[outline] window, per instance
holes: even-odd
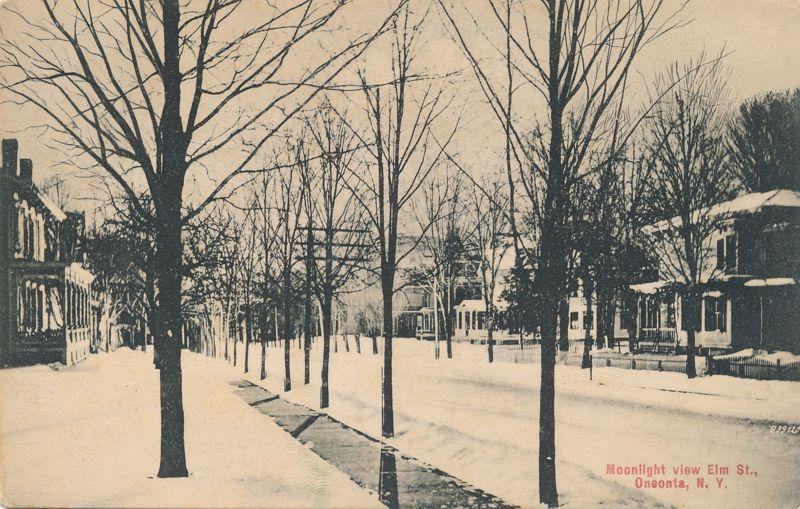
[[[630,309],[626,306],[621,309],[618,309],[619,315],[619,325],[620,329],[624,330],[633,329],[635,326],[635,320]]]
[[[737,236],[734,234],[727,236],[725,240],[726,243],[725,248],[725,271],[730,274],[737,272]]]
[[[705,325],[704,329],[707,331],[715,331],[726,332],[726,318],[727,304],[726,299],[723,295],[722,297],[704,297],[705,310],[704,311]]]
[[[659,312],[660,302],[658,298],[652,297],[646,297],[646,312],[644,316],[643,328],[653,328],[651,329],[659,328]]]
[[[577,312],[571,312],[570,315],[570,329],[573,330],[579,330],[579,323],[578,325],[579,317],[579,313]]]
[[[646,298],[641,298],[638,304],[639,310],[638,315],[640,322],[640,326],[643,328],[647,327],[647,315]]]
[[[591,312],[587,314],[584,314],[583,325],[583,329],[585,330],[594,328],[593,327],[593,313]]]
[[[666,302],[666,328],[672,328],[676,327],[676,323],[675,304],[674,300],[670,294],[670,298]]]
[[[716,245],[716,269],[721,270],[728,274],[736,273],[738,269],[738,249],[737,234],[730,234],[725,237],[718,239]]]

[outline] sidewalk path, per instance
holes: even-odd
[[[463,507],[499,508],[512,507],[498,498],[473,487],[449,475],[414,458],[403,455],[397,450],[326,415],[297,404],[288,402],[267,390],[246,380],[231,382],[237,386],[236,392],[245,402],[273,420],[293,437],[345,473],[360,486],[378,494],[380,501],[390,508],[405,507],[433,507],[440,508]]]

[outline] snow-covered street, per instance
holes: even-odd
[[[187,351],[183,355],[188,479],[156,479],[159,446],[158,381],[150,353],[123,349],[108,355],[98,355],[72,368],[40,366],[0,370],[0,450],[4,472],[0,472],[4,505],[70,506],[273,507],[319,507],[347,501],[349,507],[380,507],[378,499],[236,396],[230,383],[243,377],[295,403],[318,409],[321,348],[317,341],[312,352],[312,384],[303,385],[302,351],[295,344],[292,353],[293,391],[283,392],[283,348],[267,348],[267,380],[260,381],[260,345],[250,345],[250,373],[242,375],[244,354],[239,344],[237,367]],[[591,382],[586,371],[562,365],[557,366],[557,444],[560,503],[566,507],[776,507],[795,508],[800,501],[800,436],[771,427],[800,424],[800,383],[745,380],[719,376],[689,380],[680,374],[596,368]],[[534,506],[537,498],[538,364],[486,363],[484,346],[454,344],[454,359],[434,359],[432,343],[399,338],[394,345],[396,436],[386,442],[400,450],[515,505]],[[364,337],[359,354],[351,336],[348,353],[342,341],[331,355],[331,416],[374,437],[380,437],[380,385],[381,355],[372,355],[371,341]],[[636,472],[640,464],[650,468],[650,474]],[[701,477],[707,488],[697,487]]]
[[[235,395],[229,381],[237,378],[236,373],[222,362],[186,352],[183,358],[187,461],[191,477],[183,479],[155,479],[159,455],[159,407],[158,372],[152,368],[152,354],[124,349],[105,355],[97,355],[76,366],[58,371],[45,366],[0,370],[0,482],[3,506],[32,507],[335,507],[345,500],[358,507],[381,507],[376,497],[361,489],[344,474],[305,448],[272,422],[251,409]]]
[[[687,380],[683,374],[596,368],[591,382],[587,372],[574,367],[558,366],[556,403],[559,500],[567,507],[625,506],[634,507],[796,507],[800,502],[800,438],[797,434],[771,432],[771,425],[797,425],[800,421],[800,383],[746,380],[720,376]],[[484,346],[454,344],[454,359],[434,360],[433,343],[401,339],[394,342],[396,435],[388,443],[512,503],[530,507],[537,498],[538,364],[486,363]],[[351,336],[347,353],[340,339],[337,353],[331,353],[331,404],[329,414],[373,436],[380,436],[380,355],[371,355],[371,340],[363,338],[359,355]],[[260,383],[290,400],[318,409],[320,348],[316,343],[312,355],[312,384],[302,386],[302,350],[292,348],[293,391],[283,394],[283,349],[267,348],[268,379]],[[624,467],[663,465],[665,474],[641,477],[641,481],[656,481],[656,487],[636,487],[636,475],[608,474],[609,465]],[[251,350],[249,379],[258,383],[261,351],[257,345]],[[667,487],[684,481],[689,488]],[[702,477],[707,487],[699,489],[697,478]],[[738,475],[737,467],[750,473]],[[244,355],[240,348],[239,369]]]

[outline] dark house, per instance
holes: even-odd
[[[76,258],[77,240],[69,240],[77,234],[74,223],[80,221],[76,215],[69,216],[40,191],[33,182],[33,166],[30,159],[18,159],[18,142],[12,138],[2,141],[2,169],[0,173],[0,302],[0,366],[44,362],[76,363],[88,356],[91,343],[91,285],[94,278]]]

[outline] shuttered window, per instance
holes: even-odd
[[[737,236],[734,234],[726,236],[725,255],[725,269],[726,273],[736,273],[738,268],[737,263],[738,258],[737,253]]]

